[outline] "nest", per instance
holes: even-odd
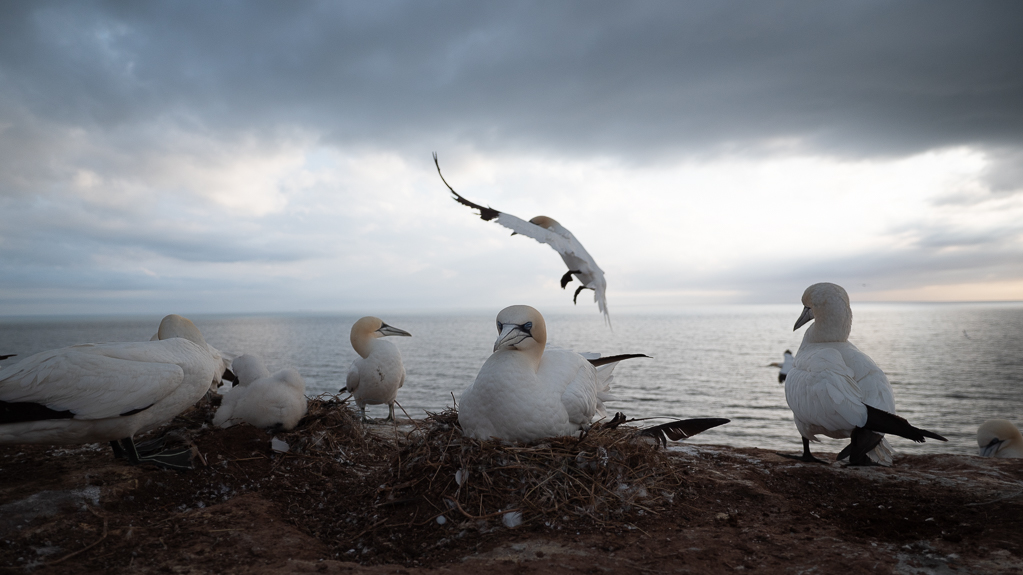
[[[350,409],[348,402],[331,395],[325,395],[309,400],[307,413],[294,430],[277,434],[281,439],[289,444],[289,452],[296,455],[300,454],[309,457],[327,457],[342,463],[351,463],[367,465],[378,463],[379,446],[381,439],[368,433],[357,413]]]
[[[548,439],[525,446],[478,440],[463,436],[457,422],[457,411],[450,409],[438,414],[429,414],[417,433],[413,433],[391,462],[392,480],[380,490],[377,506],[415,501],[426,502],[436,511],[433,517],[442,523],[448,520],[476,520],[500,519],[507,527],[523,523],[557,528],[568,523],[591,522],[602,529],[609,523],[620,524],[646,514],[655,514],[671,505],[680,491],[688,487],[664,452],[638,436],[632,428],[595,425],[583,438],[565,437]]]

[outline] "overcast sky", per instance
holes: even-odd
[[[522,302],[559,313],[573,310],[570,294],[557,286],[564,266],[553,250],[477,217],[450,199],[431,162],[436,151],[448,182],[469,199],[524,218],[548,214],[573,231],[606,272],[610,312],[717,303],[794,303],[808,284],[830,280],[845,286],[856,300],[1023,300],[1023,2],[714,2],[701,2],[11,2],[0,3],[0,315],[82,313],[485,310]],[[587,294],[574,309],[599,315]]]

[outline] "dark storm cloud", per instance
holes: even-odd
[[[1018,149],[1023,143],[1023,4],[1016,2],[812,2],[474,3],[430,2],[316,3],[75,3],[5,2],[0,20],[0,93],[5,107],[70,125],[114,130],[160,118],[199,130],[270,132],[283,126],[304,126],[345,145],[422,148],[433,143],[464,143],[484,149],[518,149],[574,155],[605,154],[637,160],[681,153],[747,152],[789,146],[816,153],[862,156],[901,154],[962,144]]]

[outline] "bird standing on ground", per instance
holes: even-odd
[[[397,390],[402,387],[406,374],[399,351],[393,343],[378,338],[389,336],[412,336],[408,332],[388,325],[378,318],[369,316],[360,319],[353,325],[350,335],[351,345],[360,357],[354,360],[347,375],[346,389],[354,397],[363,421],[368,421],[365,415],[365,405],[388,404],[389,414],[385,421],[394,421],[394,403],[396,399]]]
[[[606,416],[604,402],[615,398],[610,393],[614,366],[622,359],[642,356],[635,354],[588,360],[582,355],[570,350],[545,347],[547,339],[546,323],[540,312],[530,306],[516,305],[503,309],[497,316],[498,338],[494,345],[494,352],[481,368],[475,381],[461,395],[458,406],[459,423],[465,435],[480,439],[497,438],[507,441],[529,441],[549,437],[572,435],[589,428],[595,415]]]
[[[259,356],[243,355],[232,361],[232,369],[238,377],[239,383],[224,394],[223,400],[214,417],[213,424],[225,428],[244,422],[256,427],[289,430],[295,427],[307,411],[307,401],[304,394],[305,382],[296,370],[288,368],[271,375]]]
[[[1008,420],[1001,419],[987,420],[980,426],[977,432],[977,439],[980,455],[986,457],[1009,458],[1023,458],[1023,436],[1018,428]]]
[[[848,341],[852,323],[852,314],[847,293],[841,286],[829,283],[818,283],[807,288],[802,297],[804,309],[793,329],[797,329],[813,319],[815,323],[807,329],[785,382],[786,400],[793,412],[795,423],[803,442],[803,454],[799,456],[785,455],[796,459],[826,463],[810,455],[809,441],[817,441],[817,433],[836,438],[852,437],[851,443],[839,453],[838,460],[848,456],[852,465],[891,464],[892,449],[884,437],[884,433],[895,434],[922,443],[925,437],[946,441],[943,437],[932,432],[914,427],[896,414],[892,389],[883,371],[865,354]]]
[[[769,363],[767,367],[775,367],[779,368],[778,379],[779,383],[784,383],[788,374],[792,367],[793,363],[793,356],[790,350],[785,350],[782,363],[776,362]]]
[[[170,468],[190,468],[190,449],[185,451],[139,454],[132,437],[167,422],[202,398],[218,375],[220,362],[192,322],[178,315],[169,315],[161,322],[156,341],[77,345],[38,353],[4,370],[0,376],[0,443],[76,444],[109,441],[118,455],[126,455],[131,463],[147,462]]]
[[[595,261],[571,232],[555,220],[546,216],[537,216],[528,221],[523,220],[507,213],[473,203],[454,191],[441,174],[436,154],[433,154],[438,173],[456,201],[471,208],[479,210],[481,218],[485,221],[493,221],[511,230],[513,235],[520,234],[549,245],[561,256],[568,270],[559,280],[563,290],[575,276],[581,284],[574,293],[573,302],[575,303],[580,292],[584,289],[594,290],[594,300],[610,327],[610,319],[605,296],[606,288],[604,273]]]

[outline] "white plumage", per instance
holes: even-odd
[[[507,213],[473,203],[454,191],[441,174],[436,154],[433,154],[438,173],[457,201],[462,204],[478,210],[483,221],[493,221],[511,230],[513,235],[520,234],[551,246],[562,258],[569,271],[564,274],[560,280],[563,290],[575,275],[581,285],[577,289],[573,298],[574,303],[582,289],[590,289],[594,291],[594,300],[609,326],[610,319],[606,301],[606,283],[602,269],[597,265],[594,259],[568,229],[552,218],[545,216],[538,216],[526,221]]]
[[[0,443],[27,443],[66,444],[124,440],[130,443],[133,436],[168,421],[198,401],[209,389],[217,373],[219,362],[193,323],[182,316],[170,315],[162,320],[156,341],[79,345],[38,353],[4,370],[0,379]]]
[[[788,374],[792,367],[794,359],[790,350],[785,350],[782,362],[772,362],[767,366],[779,368],[778,379],[779,383],[784,383]]]
[[[297,371],[289,368],[270,374],[258,356],[242,355],[233,361],[231,368],[238,377],[239,384],[226,393],[213,419],[213,424],[225,428],[244,422],[256,427],[289,430],[295,427],[307,411],[307,401],[304,394],[305,382]]]
[[[809,451],[809,441],[818,441],[817,434],[835,438],[848,438],[868,424],[868,406],[882,411],[890,428],[883,431],[902,435],[909,431],[944,440],[940,436],[914,428],[902,419],[896,417],[893,391],[886,376],[873,360],[848,341],[852,323],[852,314],[847,293],[842,287],[829,283],[818,283],[807,288],[801,298],[805,308],[793,329],[798,328],[811,320],[815,323],[808,327],[785,382],[786,399],[793,412],[795,424],[803,439],[804,449],[803,459],[814,460]],[[891,465],[893,451],[885,438],[865,454],[874,464]],[[922,437],[903,435],[922,442]]]
[[[985,421],[978,429],[977,438],[980,456],[1007,458],[1023,458],[1023,436],[1018,428],[1008,420],[999,419]]]
[[[387,404],[390,412],[386,421],[394,421],[394,405],[398,389],[403,386],[406,374],[399,351],[393,343],[378,338],[389,336],[412,336],[408,332],[388,325],[378,318],[369,316],[360,319],[353,325],[350,335],[351,344],[360,357],[354,360],[347,375],[346,388],[356,401],[363,421],[367,421],[365,414],[365,405]]]
[[[237,378],[237,386],[246,386],[257,380],[270,376],[270,373],[259,356],[244,354],[232,360],[230,367]]]
[[[589,428],[595,415],[605,416],[604,402],[615,398],[609,394],[615,363],[595,367],[581,354],[568,350],[545,347],[547,335],[544,319],[536,309],[522,304],[506,308],[497,315],[498,338],[494,346],[494,352],[481,368],[475,381],[461,395],[458,406],[459,422],[465,435],[481,439],[498,438],[507,441],[529,441],[549,437],[570,435]]]

